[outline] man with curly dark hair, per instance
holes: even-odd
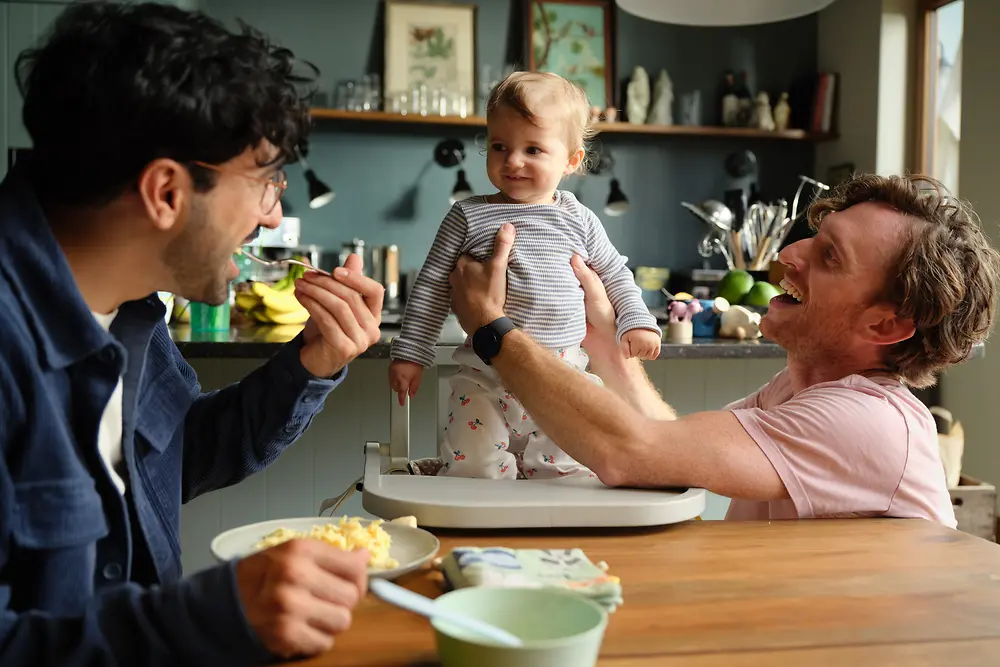
[[[351,610],[366,592],[367,553],[347,553],[315,540],[293,541],[182,579],[178,531],[181,504],[201,494],[236,483],[270,464],[297,439],[346,373],[347,364],[378,339],[383,288],[362,275],[355,255],[331,278],[312,272],[297,284],[296,296],[311,315],[303,333],[239,383],[207,394],[169,337],[157,291],[170,291],[194,301],[221,304],[238,272],[230,256],[262,227],[274,228],[281,222],[282,166],[305,153],[310,116],[294,56],[247,27],[235,35],[210,18],[165,5],[87,2],[66,8],[43,43],[17,58],[17,76],[24,98],[23,116],[34,150],[0,185],[0,532],[0,664],[10,667],[45,665],[248,665],[325,651],[351,623]]]
[[[843,516],[883,516],[928,519],[954,528],[956,524],[939,454],[934,419],[909,388],[930,386],[939,371],[968,358],[975,345],[984,341],[994,323],[1000,282],[1000,258],[970,208],[928,178],[864,175],[853,178],[810,208],[809,217],[816,235],[783,248],[778,258],[786,270],[782,285],[786,293],[773,299],[761,325],[762,333],[787,349],[788,365],[758,392],[721,410],[678,417],[653,388],[637,360],[625,358],[615,342],[614,312],[595,274],[576,256],[573,262],[586,296],[589,331],[584,344],[605,387],[597,386],[559,362],[517,329],[496,337],[494,322],[504,314],[506,260],[515,241],[512,229],[500,230],[492,259],[482,263],[464,257],[452,275],[452,306],[466,331],[474,332],[474,345],[555,443],[610,485],[649,487],[699,487],[733,498],[727,518],[767,520]]]

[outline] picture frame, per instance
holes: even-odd
[[[581,86],[586,93],[591,105],[602,108],[615,107],[613,43],[615,29],[612,0],[526,0],[525,18],[526,58],[529,70],[555,73]]]
[[[423,83],[430,89],[444,90],[465,95],[474,109],[476,94],[476,5],[427,2],[419,0],[385,0],[384,58],[383,87],[384,100],[397,93],[408,93]]]

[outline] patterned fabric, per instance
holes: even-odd
[[[514,479],[518,477],[519,463],[524,477],[529,479],[574,476],[594,477],[593,473],[560,449],[538,427],[516,398],[501,385],[495,371],[481,361],[471,348],[471,342],[467,341],[453,353],[453,359],[459,366],[458,372],[450,378],[452,389],[448,404],[448,424],[439,448],[443,467],[438,474],[451,476],[496,479]],[[589,359],[584,351],[578,345],[552,350],[554,354],[598,384],[601,380],[586,371]],[[515,452],[522,452],[521,461],[515,456]]]
[[[643,328],[660,333],[655,317],[651,315],[624,257],[613,247],[598,217],[568,192],[557,190],[555,205],[491,204],[482,196],[474,196],[455,204],[444,220],[408,297],[400,335],[392,342],[391,357],[429,366],[433,364],[435,346],[450,308],[449,275],[461,254],[468,253],[480,261],[491,258],[497,232],[504,223],[511,222],[516,230],[516,239],[510,256],[505,314],[539,344],[553,349],[578,345],[586,334],[586,325],[583,292],[569,262],[574,254],[580,254],[601,278],[617,315],[618,341],[629,330]]]
[[[485,548],[461,547],[453,550],[443,559],[440,566],[448,585],[452,589],[475,586],[511,588],[558,588],[590,598],[612,613],[623,601],[620,579],[607,573],[605,563],[593,564],[581,549],[513,549],[498,547]]]

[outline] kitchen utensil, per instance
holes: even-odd
[[[713,247],[717,253],[722,254],[726,260],[728,268],[731,270],[737,268],[734,262],[733,255],[721,239],[717,237],[713,237],[712,241]]]
[[[436,599],[435,604],[456,613],[498,626],[513,633],[522,640],[523,646],[514,648],[485,643],[447,620],[432,619],[439,659],[442,667],[592,667],[596,664],[607,625],[608,613],[602,606],[584,596],[573,592],[550,589],[508,588],[477,586],[450,591]]]
[[[385,287],[385,306],[390,309],[398,306],[400,295],[399,252],[398,246],[394,245],[387,246],[376,246],[371,249],[371,261],[372,277]]]
[[[700,256],[706,259],[710,258],[716,253],[713,244],[713,239],[716,238],[714,233],[710,231],[703,238],[699,243],[698,248],[698,252]]]
[[[696,205],[691,204],[687,202],[681,202],[681,205],[692,213],[701,220],[715,228],[725,232],[729,232],[729,227],[724,221],[724,214],[715,215],[711,215],[702,208]]]
[[[804,175],[799,175],[800,184],[796,191],[792,204],[791,215],[783,224],[772,245],[772,249],[775,255],[777,254],[792,228],[801,215],[805,214],[809,207],[805,207],[802,211],[799,211],[799,200],[802,192],[806,184],[812,184],[814,188],[813,200],[819,191],[829,190],[831,186],[813,179]]]
[[[366,260],[366,245],[364,239],[354,238],[351,242],[343,243],[339,258],[339,265],[343,266],[347,258],[351,254],[358,255],[362,261],[363,272],[366,276],[370,275],[370,262]]]
[[[434,600],[382,579],[369,580],[369,590],[386,602],[428,618],[441,620],[484,639],[508,647],[520,647],[524,644],[517,636],[496,626],[436,604]]]
[[[701,208],[712,219],[718,223],[717,226],[727,232],[731,230],[733,226],[735,217],[733,211],[720,201],[710,199],[702,202]]]
[[[794,224],[798,217],[799,211],[798,212],[799,199],[804,188],[807,183],[814,185],[814,187],[820,190],[830,190],[829,186],[804,175],[799,175],[800,183],[793,198],[791,219],[790,220],[790,224]]]
[[[327,276],[331,276],[331,274],[318,268],[312,266],[308,263],[292,258],[288,258],[273,260],[267,260],[256,256],[244,249],[239,249],[236,253],[242,255],[253,261],[265,266],[272,267],[291,265],[296,265],[305,267],[311,270]]]

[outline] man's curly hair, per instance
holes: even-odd
[[[951,196],[940,182],[924,175],[884,176],[866,174],[856,176],[837,187],[829,195],[814,202],[808,212],[809,224],[817,230],[826,215],[863,202],[876,202],[888,205],[913,221],[906,229],[903,242],[879,299],[894,304],[899,315],[914,321],[915,335],[890,347],[885,358],[888,367],[910,386],[921,388],[932,386],[941,370],[968,358],[974,346],[986,339],[994,323],[1000,279],[1000,256],[982,229],[979,219],[966,202]]]
[[[84,2],[71,5],[59,16],[44,42],[19,54],[15,68],[18,85],[24,98],[23,120],[34,147],[30,161],[41,177],[34,179],[42,199],[70,205],[102,205],[136,183],[147,163],[159,158],[171,158],[190,166],[195,160],[218,165],[267,140],[278,149],[273,163],[295,162],[298,151],[305,154],[310,121],[307,97],[313,92],[300,86],[314,82],[317,68],[296,59],[289,50],[273,45],[264,34],[246,26],[237,34],[205,15],[157,3]],[[197,189],[205,191],[215,183],[212,174],[191,168]],[[296,73],[297,64],[307,66],[310,71]]]

